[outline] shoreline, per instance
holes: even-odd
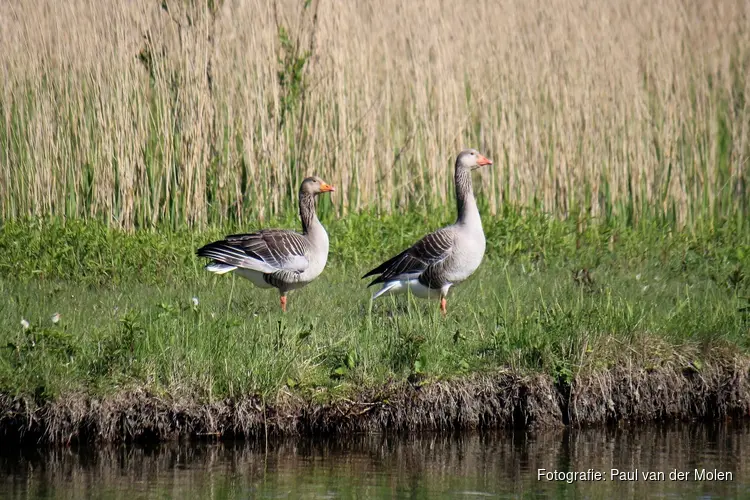
[[[298,292],[289,315],[279,315],[277,299],[234,280],[217,279],[203,272],[192,251],[196,241],[210,240],[214,233],[142,232],[130,235],[93,223],[5,224],[0,232],[0,268],[15,270],[0,277],[0,290],[10,298],[0,317],[0,438],[9,443],[43,443],[143,441],[391,432],[598,425],[611,422],[736,417],[750,414],[749,278],[750,250],[744,235],[727,226],[703,233],[667,232],[657,225],[634,229],[592,225],[579,235],[573,222],[508,214],[487,227],[488,240],[500,242],[473,278],[458,289],[448,318],[441,318],[435,304],[405,300],[372,302],[363,284],[350,277],[367,261],[401,247],[412,235],[395,230],[402,220],[361,217],[355,225],[338,225],[336,259],[320,281]],[[401,237],[362,245],[352,244],[384,224]]]
[[[576,377],[571,383],[556,381],[548,375],[511,373],[477,374],[451,380],[435,381],[419,386],[405,382],[388,384],[378,389],[368,389],[352,399],[343,399],[330,403],[314,403],[289,392],[281,392],[272,403],[264,404],[259,395],[204,403],[188,397],[159,396],[142,389],[123,391],[101,399],[79,394],[69,395],[38,405],[28,399],[0,395],[0,433],[5,444],[33,444],[64,445],[74,443],[158,442],[188,439],[253,439],[271,437],[298,437],[383,432],[403,433],[428,431],[437,432],[507,428],[550,428],[568,426],[589,426],[618,423],[750,417],[750,357],[736,355],[702,365],[701,370],[673,365],[653,369],[624,364],[605,371]]]

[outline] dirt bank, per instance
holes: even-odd
[[[475,375],[451,381],[439,381],[417,386],[407,383],[387,385],[376,391],[363,392],[354,400],[342,400],[332,404],[315,404],[286,392],[265,406],[259,397],[205,403],[182,397],[162,397],[140,389],[98,399],[78,394],[39,404],[27,399],[0,396],[0,434],[4,443],[23,442],[62,444],[74,441],[149,441],[204,437],[255,438],[267,435],[299,435],[366,432],[442,431],[498,427],[539,427],[600,424],[624,421],[651,421],[655,420],[737,418],[750,416],[750,358],[736,356],[724,361],[702,365],[700,369],[673,365],[656,368],[625,366],[577,377],[572,383],[557,381],[548,376],[505,373]]]

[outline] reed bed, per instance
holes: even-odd
[[[750,150],[750,19],[746,0],[698,2],[683,0],[582,2],[577,0],[477,1],[468,2],[372,0],[336,2],[329,0],[193,0],[72,0],[67,2],[18,0],[0,3],[0,212],[2,220],[43,215],[98,219],[120,228],[241,223],[289,213],[300,178],[314,172],[337,185],[339,194],[322,208],[337,215],[361,211],[430,210],[448,203],[452,188],[451,160],[461,147],[476,146],[497,162],[480,174],[483,209],[494,215],[505,204],[533,206],[560,216],[613,218],[635,223],[649,216],[692,227],[728,219],[744,225],[748,212],[746,175]]]

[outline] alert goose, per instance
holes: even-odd
[[[402,293],[408,291],[421,298],[440,298],[440,310],[444,316],[447,312],[447,293],[451,286],[468,278],[480,266],[485,250],[485,238],[472,186],[471,171],[485,165],[492,165],[492,161],[473,149],[466,149],[458,155],[455,165],[455,181],[457,210],[458,214],[456,223],[440,229],[425,236],[414,245],[365,274],[363,278],[379,274],[368,286],[382,283],[382,288],[373,295],[373,299],[386,294]]]
[[[210,243],[197,250],[197,255],[213,259],[205,268],[217,274],[233,272],[247,279],[260,288],[278,288],[282,311],[286,311],[288,292],[304,286],[320,275],[326,265],[329,248],[328,235],[316,215],[314,197],[321,193],[334,191],[335,188],[316,176],[306,178],[302,183],[299,192],[299,210],[302,226],[302,234],[291,230],[266,229],[250,234],[241,234],[228,236],[223,240]]]

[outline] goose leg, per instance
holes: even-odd
[[[440,302],[440,309],[443,316],[446,316],[447,312],[447,300],[445,297],[441,297]]]
[[[286,312],[287,300],[287,298],[286,294],[282,294],[280,297],[280,301],[282,312]]]

